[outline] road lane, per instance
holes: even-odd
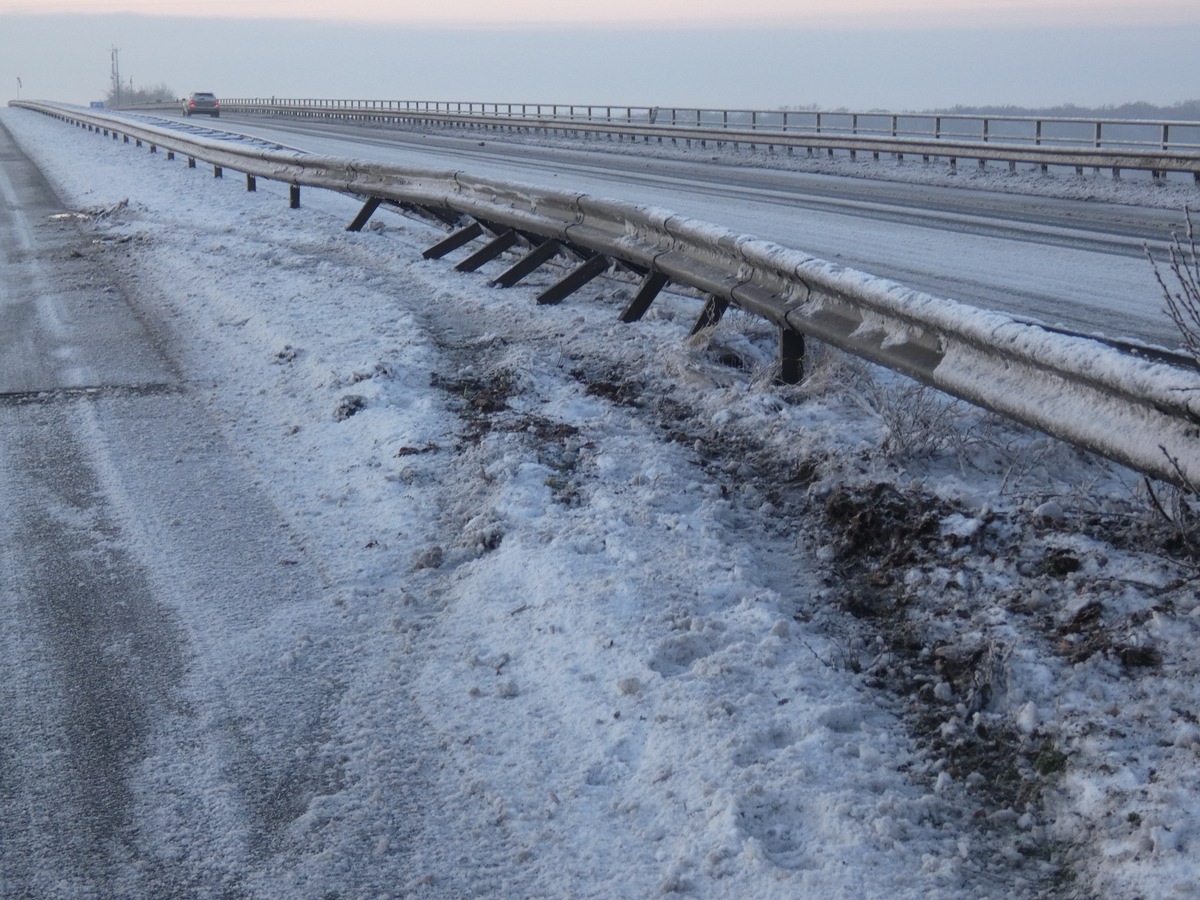
[[[341,758],[332,739],[339,697],[339,623],[317,573],[202,405],[188,390],[164,351],[163,330],[141,318],[105,262],[104,254],[65,212],[49,186],[0,126],[0,582],[0,896],[255,896],[254,887],[284,881],[299,852],[287,830],[315,796],[340,780]],[[313,630],[324,638],[311,668],[291,671],[276,664]]]

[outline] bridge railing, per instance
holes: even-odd
[[[392,124],[605,136],[631,140],[761,147],[808,153],[889,154],[897,158],[947,159],[955,170],[960,159],[973,160],[982,168],[989,162],[1006,163],[1012,171],[1019,164],[1072,167],[1081,175],[1086,168],[1111,170],[1115,179],[1125,170],[1149,171],[1157,182],[1171,172],[1191,173],[1200,186],[1200,123],[1183,121],[1049,118],[857,112],[724,110],[618,106],[460,102],[257,98],[224,100],[223,107],[227,113]]]
[[[802,133],[989,142],[998,140],[1018,144],[1124,149],[1200,151],[1200,122],[1164,119],[1097,118],[945,113],[902,113],[879,111],[772,110],[637,106],[606,104],[506,103],[467,101],[237,98],[222,100],[226,109],[263,112],[295,110],[391,114],[516,119],[520,120],[724,129],[754,133]]]

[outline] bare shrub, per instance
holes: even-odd
[[[1146,250],[1166,303],[1166,311],[1177,328],[1184,348],[1200,367],[1200,254],[1197,250],[1195,225],[1190,209],[1185,208],[1186,228],[1184,237],[1174,233],[1165,274],[1151,254]],[[1185,478],[1176,461],[1168,456],[1179,474],[1179,485],[1166,487],[1157,495],[1151,482],[1147,478],[1145,485],[1152,504],[1157,511],[1176,531],[1178,544],[1194,559],[1198,554],[1200,515],[1196,508],[1200,495],[1200,485]]]
[[[1200,365],[1200,255],[1197,251],[1195,228],[1190,209],[1185,208],[1186,228],[1184,239],[1177,233],[1173,234],[1173,241],[1169,249],[1169,260],[1166,264],[1166,275],[1147,248],[1146,252],[1164,296],[1168,314],[1178,329],[1184,347],[1191,357]]]
[[[881,449],[889,459],[918,459],[929,458],[946,449],[958,449],[964,440],[959,419],[955,414],[957,401],[938,391],[919,383],[897,383],[889,379],[882,380],[871,378],[860,382],[860,403],[881,420],[886,432]]]

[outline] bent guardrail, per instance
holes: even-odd
[[[520,239],[532,249],[496,283],[509,284],[508,274],[571,250],[582,264],[538,300],[552,303],[617,261],[643,275],[642,287],[622,318],[636,320],[667,281],[694,288],[707,298],[694,331],[716,322],[729,304],[765,318],[779,328],[782,370],[786,373],[803,351],[804,336],[813,337],[1159,479],[1195,488],[1200,482],[1200,370],[1191,359],[1148,348],[1122,346],[938,298],[783,247],[656,208],[443,172],[255,147],[55,104],[23,102],[17,104],[114,137],[121,135],[222,167],[293,185],[323,188],[364,198],[367,204],[350,228],[358,229],[383,201],[472,219],[426,256],[434,256],[489,235],[488,245],[472,257],[493,258]]]

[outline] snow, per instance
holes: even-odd
[[[260,181],[256,191],[21,110],[1,110],[3,121],[101,243],[143,317],[159,326],[188,390],[221,424],[247,475],[288,521],[288,537],[321,580],[312,598],[248,619],[203,586],[178,608],[196,658],[186,690],[201,720],[216,710],[207,692],[229,670],[282,697],[296,667],[319,672],[340,694],[322,746],[296,746],[295,755],[339,758],[341,778],[315,786],[263,855],[253,855],[216,746],[190,754],[168,716],[160,724],[134,793],[160,829],[146,854],[203,871],[214,896],[233,883],[248,896],[742,897],[1191,896],[1196,882],[1198,709],[1195,498],[1156,484],[1154,502],[1134,475],[818,346],[801,386],[772,385],[773,330],[734,313],[706,341],[686,340],[696,302],[667,295],[635,326],[615,322],[633,285],[603,280],[555,308],[533,304],[551,271],[504,292],[419,254],[441,234],[427,224],[380,212],[362,234],[344,232],[359,204],[348,198],[306,190],[301,210],[288,210],[286,186]],[[128,532],[171,532],[171,511],[149,509],[149,487],[127,479]],[[286,714],[245,728],[286,744]],[[167,544],[185,553],[190,522]],[[1185,523],[1175,530],[1156,513],[1155,503]]]

